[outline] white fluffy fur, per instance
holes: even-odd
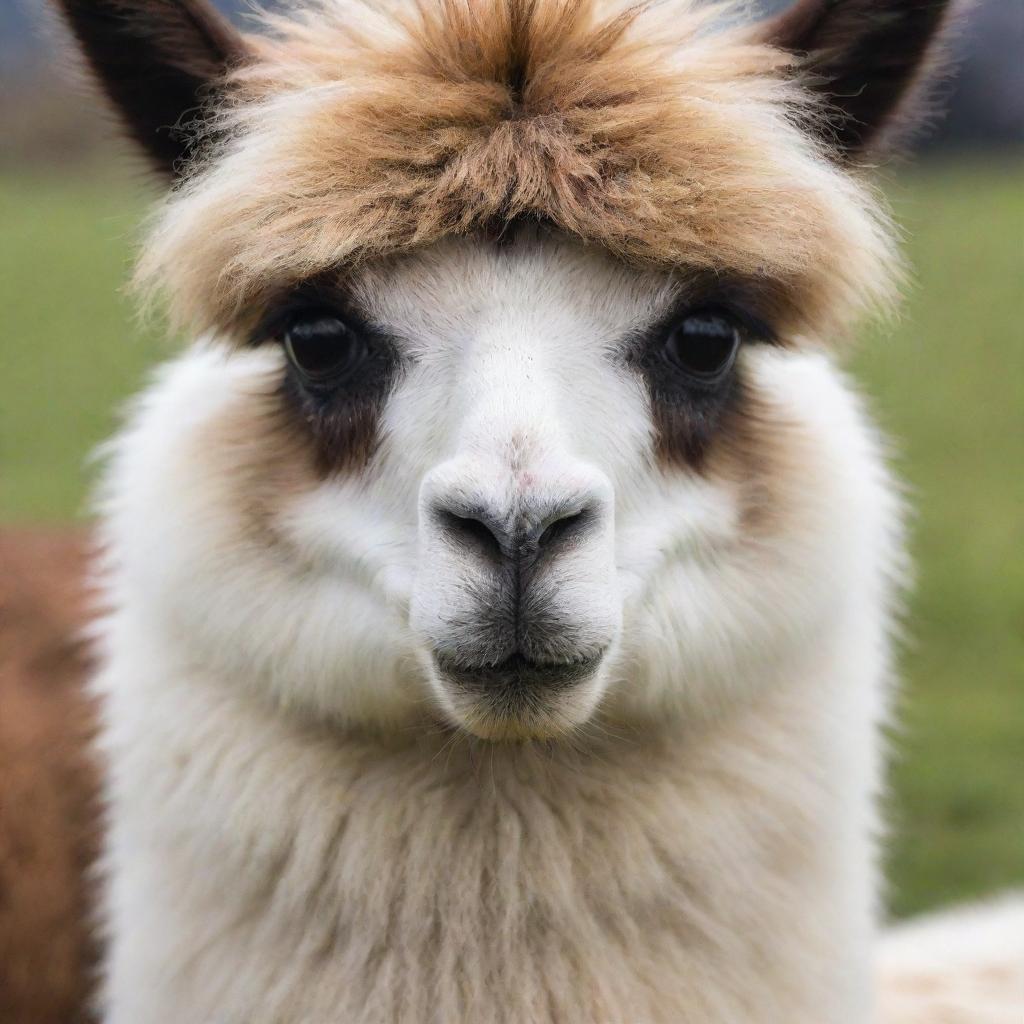
[[[867,1021],[872,1011],[878,725],[886,710],[891,579],[900,556],[897,508],[860,406],[826,356],[750,346],[743,371],[781,417],[786,457],[770,481],[777,493],[754,529],[743,518],[744,482],[711,473],[666,472],[651,463],[647,399],[634,374],[611,357],[616,341],[656,315],[671,293],[669,280],[628,270],[569,243],[531,241],[507,252],[453,242],[360,279],[363,298],[417,354],[387,407],[385,446],[370,470],[355,477],[268,487],[263,464],[274,460],[251,439],[281,358],[275,349],[229,355],[201,344],[162,372],[113,450],[107,513],[111,614],[103,625],[106,744],[112,761],[109,916],[114,943],[107,984],[108,1022],[570,1022],[610,1024]],[[571,711],[578,728],[564,742],[486,745],[443,723],[460,721],[425,658],[422,627],[458,587],[459,565],[438,566],[417,514],[422,481],[466,458],[471,480],[490,487],[514,456],[530,468],[529,486],[594,486],[613,496],[612,560],[563,597],[572,613],[593,619],[613,640],[606,667]]]
[[[888,933],[880,949],[881,1017],[885,1024],[1019,1024],[1024,1014],[1024,898],[1016,896],[994,903],[958,909],[903,924]]]

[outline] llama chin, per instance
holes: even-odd
[[[110,821],[105,854],[105,1022],[508,1024],[866,1024],[874,1015],[880,738],[890,702],[890,632],[904,566],[900,505],[873,427],[831,353],[863,313],[889,305],[901,275],[887,215],[863,174],[919,91],[945,13],[943,2],[805,1],[768,24],[738,25],[734,9],[677,3],[648,10],[572,0],[437,0],[378,9],[332,0],[263,17],[264,34],[240,37],[200,0],[59,0],[67,22],[128,128],[174,185],[153,219],[137,280],[200,338],[155,378],[112,445],[102,502],[106,615],[98,627]]]

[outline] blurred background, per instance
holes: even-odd
[[[941,91],[945,110],[908,160],[885,170],[882,180],[904,230],[914,278],[899,326],[868,330],[851,366],[893,443],[893,462],[908,484],[913,506],[912,543],[919,579],[909,603],[901,661],[904,684],[891,802],[890,909],[897,916],[1024,883],[1024,320],[1019,309],[1024,298],[1024,0],[974,0],[954,46],[961,70]],[[87,497],[94,474],[88,454],[116,425],[119,406],[144,380],[148,367],[175,349],[157,327],[137,324],[124,288],[145,204],[156,196],[137,161],[115,139],[95,100],[78,86],[42,12],[42,0],[0,0],[0,306],[4,314],[0,359],[0,524],[69,524],[88,517]],[[238,17],[242,3],[220,5]]]

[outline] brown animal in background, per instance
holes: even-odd
[[[87,747],[93,724],[93,707],[83,688],[89,658],[78,631],[85,619],[84,571],[86,544],[83,532],[70,529],[7,529],[0,533],[0,1023],[5,1024],[77,1024],[88,1019],[84,1011],[97,951],[89,926],[88,870],[97,849],[97,770]]]

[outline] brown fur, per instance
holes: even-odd
[[[82,535],[74,531],[8,529],[0,534],[0,871],[0,1021],[4,1024],[72,1024],[86,1019],[83,1012],[97,951],[88,927],[90,895],[86,872],[97,850],[97,771],[87,746],[93,725],[93,707],[81,688],[89,663],[81,641],[75,636],[85,617],[83,592],[84,546]]]
[[[424,0],[409,13],[378,13],[337,0],[325,0],[285,19],[268,19],[274,35],[254,44],[260,58],[235,73],[230,98],[213,127],[234,136],[225,151],[174,194],[153,232],[139,274],[144,285],[169,293],[177,319],[202,328],[246,329],[274,293],[363,259],[425,245],[448,235],[486,232],[523,218],[544,221],[630,261],[766,280],[789,296],[790,329],[827,332],[888,291],[892,248],[874,196],[824,159],[803,128],[816,116],[815,100],[791,80],[789,54],[750,39],[749,29],[709,29],[719,8],[615,9],[597,0]]]

